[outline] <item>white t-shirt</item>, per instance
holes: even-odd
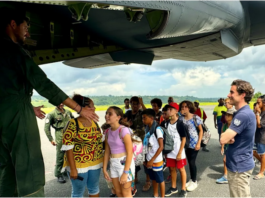
[[[174,159],[176,159],[177,155],[178,155],[181,143],[181,138],[180,134],[177,129],[177,122],[173,123],[175,124],[170,124],[169,122],[167,129],[169,133],[173,139],[174,141],[174,150],[173,150],[169,153],[167,154],[167,158]],[[181,159],[185,159],[186,157],[185,153],[185,149],[183,148],[181,155]],[[183,136],[186,134],[182,135]],[[183,134],[182,132],[181,134]]]
[[[156,130],[157,138],[156,138],[155,134],[152,134],[149,139],[149,147],[146,157],[148,162],[149,161],[150,161],[156,153],[159,147],[158,139],[161,138],[163,139],[163,131],[159,126]],[[154,161],[154,163],[157,163],[163,161],[162,150],[161,152]]]

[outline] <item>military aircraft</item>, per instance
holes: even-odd
[[[245,1],[131,1],[28,1],[14,1],[0,2],[0,7],[12,7],[25,10],[30,20],[30,39],[26,40],[25,47],[38,65],[61,61],[66,65],[79,68],[94,68],[134,63],[151,65],[153,61],[165,59],[177,59],[191,61],[210,61],[229,58],[238,54],[246,47],[265,44],[265,2]]]

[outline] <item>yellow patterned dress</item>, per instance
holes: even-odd
[[[91,170],[95,170],[101,168],[103,164],[103,150],[102,135],[99,129],[96,124],[92,121],[92,127],[84,127],[80,121],[78,121],[79,129],[78,134],[76,131],[76,123],[74,119],[71,119],[64,130],[63,139],[63,145],[61,149],[63,151],[65,151],[73,149],[75,163],[78,173],[85,173]],[[65,153],[63,167],[61,172],[65,172],[65,169],[70,172],[70,167]]]

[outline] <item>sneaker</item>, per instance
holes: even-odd
[[[180,194],[178,195],[181,197],[186,197],[187,196],[187,192],[185,190],[181,190]]]
[[[227,178],[223,176],[223,177],[220,178],[216,180],[216,183],[221,184],[227,184],[228,182]]]
[[[170,195],[174,194],[178,193],[178,189],[177,188],[173,188],[171,186],[165,194],[165,196],[172,196]]]
[[[136,192],[137,194],[137,189],[136,188],[132,190],[132,196],[135,196]]]
[[[209,148],[208,150],[205,146],[204,148],[203,146],[202,151],[209,152]]]
[[[191,184],[192,180],[190,179],[186,184],[186,188]]]
[[[167,180],[166,178],[165,183],[169,183],[173,180],[172,179],[171,175],[168,175]]]
[[[198,186],[197,181],[195,182],[191,181],[190,185],[187,187],[187,191],[191,192],[191,191],[195,190]]]
[[[57,181],[60,183],[66,183],[66,181],[62,175],[58,177]]]
[[[110,194],[109,197],[116,197],[116,194]]]

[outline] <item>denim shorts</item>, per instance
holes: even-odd
[[[265,154],[265,144],[257,143],[256,142],[257,152],[260,156],[261,155]]]
[[[76,179],[75,180],[71,179],[72,187],[72,197],[83,197],[84,192],[86,187],[87,187],[89,196],[90,195],[95,195],[99,194],[100,190],[99,189],[99,180],[100,176],[101,168],[94,170],[89,170],[88,172],[84,173],[78,173],[78,177],[79,176],[83,178],[83,181]],[[68,174],[69,176],[69,171]]]

